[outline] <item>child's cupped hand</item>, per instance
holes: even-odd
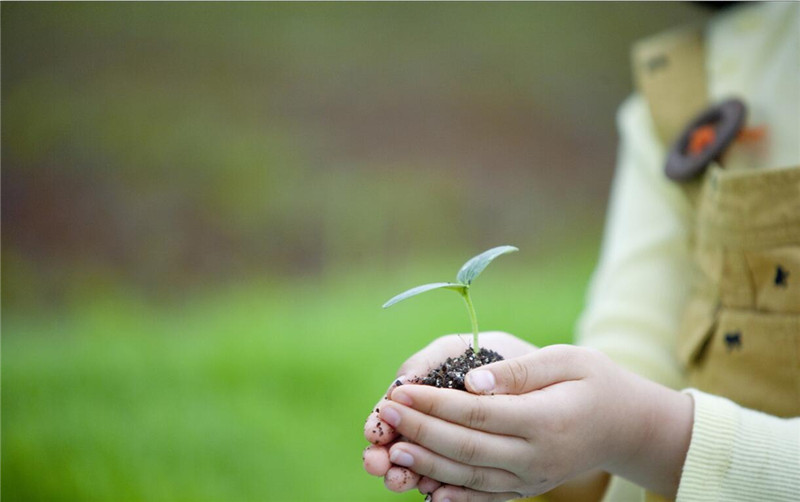
[[[419,475],[415,470],[393,464],[389,457],[390,447],[394,444],[405,441],[403,437],[391,426],[381,419],[377,410],[381,410],[389,402],[388,397],[397,386],[397,381],[404,382],[415,377],[425,375],[449,357],[456,357],[463,353],[469,342],[470,336],[448,335],[439,338],[415,354],[404,363],[397,372],[397,378],[388,389],[387,393],[373,408],[364,426],[365,437],[371,444],[364,452],[363,457],[365,470],[372,475],[384,477],[384,483],[390,490],[400,492],[417,488],[423,493],[431,493],[440,487],[441,483],[433,479]],[[515,358],[538,350],[535,346],[512,335],[500,332],[487,332],[480,335],[481,346],[496,351],[507,358]]]
[[[390,389],[375,419],[389,425],[392,439],[374,447],[381,455],[388,487],[412,488],[418,484],[422,492],[433,492],[433,500],[493,501],[541,494],[581,474],[598,469],[623,476],[655,492],[674,497],[691,434],[693,404],[691,397],[655,384],[622,369],[599,351],[559,344],[470,371],[466,381],[470,393],[419,385],[404,385]],[[395,486],[394,468],[411,476]],[[398,434],[407,440],[396,441]]]

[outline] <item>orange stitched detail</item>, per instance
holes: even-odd
[[[712,125],[703,125],[693,131],[690,136],[687,150],[690,155],[698,155],[716,140],[716,131]]]
[[[743,128],[738,135],[736,140],[745,143],[756,143],[764,139],[766,135],[766,126],[761,126],[750,128]]]

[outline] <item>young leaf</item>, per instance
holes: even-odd
[[[463,284],[470,285],[475,278],[497,257],[501,255],[513,252],[518,251],[518,248],[511,246],[500,246],[488,250],[470,259],[462,266],[457,275],[457,281]]]
[[[443,288],[455,290],[460,292],[464,290],[466,286],[463,284],[444,282],[436,283],[427,284],[415,287],[397,295],[385,303],[382,307],[386,308],[405,299],[430,290]]]

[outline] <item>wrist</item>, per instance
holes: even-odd
[[[673,498],[676,494],[691,438],[693,423],[694,404],[691,396],[663,386],[632,374],[634,390],[626,402],[627,406],[621,406],[624,423],[619,428],[622,437],[619,444],[624,445],[610,461],[606,467],[609,471],[632,481],[650,491]]]

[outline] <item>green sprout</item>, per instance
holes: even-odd
[[[476,355],[479,351],[478,334],[478,325],[475,310],[469,293],[471,284],[495,258],[501,255],[517,251],[516,247],[507,245],[492,248],[468,260],[457,273],[456,282],[443,282],[426,284],[412,288],[395,296],[384,304],[382,308],[387,308],[401,301],[424,292],[437,289],[448,289],[458,292],[464,299],[471,322],[473,334],[473,350]]]

